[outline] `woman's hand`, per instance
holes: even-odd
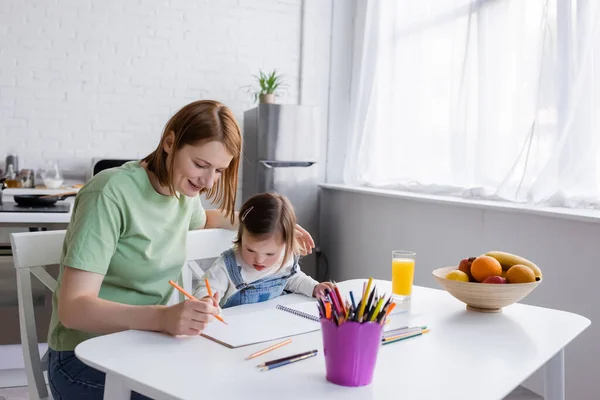
[[[296,239],[298,243],[300,250],[301,255],[311,254],[312,250],[315,246],[314,241],[309,233],[303,228],[297,224],[295,230]]]
[[[219,301],[208,296],[200,300],[187,300],[178,304],[164,308],[162,317],[161,326],[163,331],[172,335],[197,335],[205,329],[207,324],[213,321],[214,315],[218,315],[218,308],[214,306]]]

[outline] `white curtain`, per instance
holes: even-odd
[[[345,183],[430,193],[497,199],[572,207],[600,207],[600,136],[595,119],[600,102],[600,63],[595,54],[600,54],[599,8],[597,0],[462,0],[376,1],[358,0],[351,95],[351,124],[344,176]]]

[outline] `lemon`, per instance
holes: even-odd
[[[461,281],[465,282],[469,282],[469,278],[467,274],[462,271],[458,270],[453,270],[446,274],[445,278],[447,279]]]

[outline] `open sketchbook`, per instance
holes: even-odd
[[[227,321],[228,325],[216,321],[212,323],[203,331],[202,335],[228,347],[233,348],[264,342],[319,330],[320,326],[316,302],[310,301],[289,306],[278,305],[271,309],[257,311],[234,315],[227,315],[227,310],[223,311],[221,315]]]
[[[216,321],[212,323],[202,332],[202,336],[215,341],[230,348],[235,348],[297,335],[320,330],[319,314],[316,301],[310,301],[285,305],[277,305],[269,309],[228,316],[226,308],[221,315],[227,321],[228,325]],[[392,315],[406,310],[394,310]]]

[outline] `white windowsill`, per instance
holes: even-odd
[[[582,209],[576,209],[553,207],[539,207],[508,202],[483,200],[477,200],[447,196],[433,195],[391,190],[341,184],[322,184],[319,186],[325,189],[336,190],[394,198],[409,199],[417,201],[464,206],[500,211],[515,212],[567,219],[588,222],[600,222],[600,210]]]

